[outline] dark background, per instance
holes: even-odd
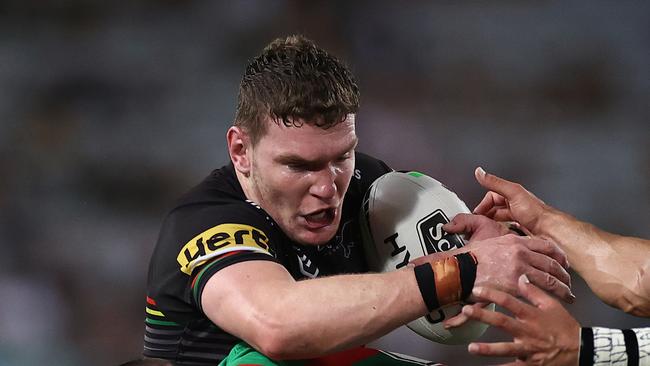
[[[146,269],[163,215],[176,197],[227,160],[224,135],[233,118],[239,79],[247,61],[275,37],[301,32],[346,61],[357,76],[362,92],[362,107],[356,120],[361,150],[378,156],[395,168],[421,170],[443,181],[473,207],[485,193],[472,179],[476,165],[524,184],[547,202],[610,231],[650,238],[650,51],[650,2],[641,1],[492,1],[488,2],[286,1],[162,1],[0,0],[0,329],[0,365],[113,365],[138,357],[142,347]],[[464,347],[439,346],[402,329],[377,342],[384,348],[454,365],[496,363],[467,356]],[[648,326],[648,320],[627,316],[599,302],[576,276],[574,280],[578,302],[567,309],[584,324],[617,327]],[[483,339],[504,337],[492,329]]]

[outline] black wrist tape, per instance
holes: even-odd
[[[624,338],[626,348],[627,360],[628,366],[639,365],[639,360],[640,356],[639,351],[639,346],[636,333],[631,329],[623,329],[622,331]]]
[[[591,328],[583,327],[581,329],[581,333],[579,357],[579,366],[593,366],[594,351],[593,332]]]
[[[476,277],[477,261],[475,257],[468,252],[466,252],[455,256],[458,262],[460,274],[461,286],[461,299],[466,300],[471,294],[475,281]]]
[[[429,312],[431,312],[439,308],[440,306],[437,296],[435,282],[435,275],[431,265],[432,264],[426,263],[425,264],[419,265],[414,268],[415,275],[418,286],[422,297]]]

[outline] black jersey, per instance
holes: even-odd
[[[303,246],[291,241],[267,213],[253,202],[247,200],[234,172],[234,166],[230,164],[214,171],[204,180],[181,198],[165,219],[149,266],[144,343],[144,356],[174,360],[178,365],[217,365],[240,340],[212,323],[202,311],[200,301],[203,288],[210,276],[226,266],[249,260],[268,260],[277,262],[284,266],[296,280],[343,273],[359,273],[367,271],[358,220],[364,194],[374,180],[391,169],[384,163],[363,153],[356,153],[355,170],[344,200],[340,226],[334,238],[323,246]]]

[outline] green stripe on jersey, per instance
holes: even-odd
[[[147,317],[145,320],[146,323],[157,325],[172,326],[181,326],[181,324],[175,322],[169,321],[165,321],[152,319]]]
[[[303,360],[273,361],[244,342],[240,342],[232,348],[230,353],[218,366],[252,365],[267,366],[361,366],[405,366],[428,365],[434,365],[433,363],[421,360],[411,359],[407,356],[392,354],[370,348],[361,347],[313,359]]]
[[[197,274],[196,278],[193,282],[193,286],[192,291],[194,299],[196,303],[196,304],[200,304],[200,299],[198,299],[198,292],[199,284],[201,280],[202,277],[206,271],[208,269],[214,265],[218,262],[218,259],[217,259],[208,264]]]

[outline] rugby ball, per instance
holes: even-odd
[[[456,214],[471,212],[464,203],[456,194],[434,179],[419,172],[390,172],[377,179],[371,186],[364,197],[361,221],[364,248],[368,265],[372,271],[381,272],[393,271],[404,267],[412,260],[418,257],[463,247],[466,243],[461,235],[445,233],[441,226],[450,221]],[[421,336],[441,344],[466,344],[480,337],[487,328],[486,324],[475,321],[469,321],[462,326],[451,329],[444,329],[442,321],[458,314],[461,310],[463,304],[454,304],[439,309],[406,325]],[[489,308],[494,311],[494,304],[490,304]]]

